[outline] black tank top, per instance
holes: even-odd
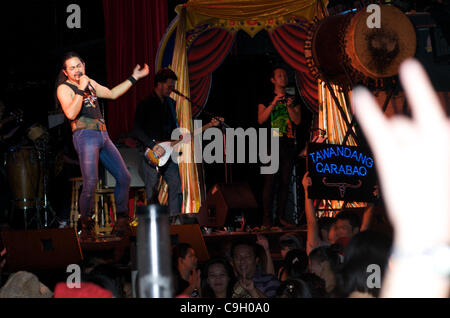
[[[98,100],[95,89],[89,84],[87,88],[85,89],[83,99],[82,107],[76,119],[76,120],[82,117],[87,117],[87,118],[103,120],[103,117],[99,105]],[[68,86],[75,92],[78,90],[77,86],[67,82],[62,83]]]

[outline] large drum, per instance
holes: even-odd
[[[367,85],[369,81],[388,78],[397,75],[400,63],[406,59],[414,56],[416,48],[416,37],[415,30],[408,17],[395,7],[380,4],[379,19],[381,23],[381,28],[372,27],[374,12],[368,12],[364,9],[355,14],[351,13],[327,17],[320,21],[311,28],[305,47],[305,55],[308,61],[309,68],[315,77],[330,82],[341,85],[349,85],[362,83]]]
[[[28,138],[34,142],[35,142],[39,139],[46,138],[48,138],[48,134],[46,130],[39,124],[33,124],[32,126],[28,128],[27,133]]]
[[[15,208],[22,209],[35,208],[41,205],[43,197],[43,184],[41,176],[42,174],[42,165],[39,160],[38,155],[34,147],[18,147],[9,149],[6,158],[6,170],[9,183],[14,202]]]

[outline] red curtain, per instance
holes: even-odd
[[[193,41],[188,50],[188,63],[190,83],[191,95],[193,102],[192,109],[192,113],[194,117],[201,112],[207,101],[211,85],[212,72],[218,68],[228,54],[233,43],[234,36],[226,30],[215,28],[206,31],[202,33]],[[187,41],[192,40],[188,37]]]
[[[296,70],[297,86],[301,94],[305,99],[310,109],[318,113],[318,92],[317,81],[313,76],[308,68],[306,59],[304,54],[305,46],[305,42],[307,38],[307,30],[297,25],[284,25],[279,27],[271,33],[269,33],[271,39],[274,46],[286,63],[287,63]]]
[[[107,81],[107,85],[110,89],[128,78],[137,64],[149,64],[151,75],[140,81],[126,94],[115,101],[108,101],[107,116],[108,131],[113,140],[121,134],[126,134],[132,130],[136,107],[138,102],[150,93],[153,87],[154,62],[160,41],[168,26],[168,9],[167,0],[129,0],[125,1],[111,0],[103,0],[105,23]]]

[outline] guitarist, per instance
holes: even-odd
[[[171,136],[173,131],[178,128],[178,123],[176,115],[176,101],[169,96],[175,87],[177,76],[172,70],[165,68],[157,72],[154,79],[154,88],[150,95],[139,103],[136,110],[133,131],[134,137],[138,139],[144,151],[147,149],[151,149],[156,157],[160,157],[165,154],[165,150],[157,144],[162,142],[171,140]],[[178,164],[170,160],[164,166],[157,169],[149,163],[144,155],[139,170],[141,177],[145,184],[147,198],[152,202],[157,194],[155,189],[159,180],[159,173],[162,175],[168,186],[168,207],[170,215],[176,215],[181,213],[182,202],[183,198]],[[220,121],[214,118],[209,124],[205,125],[210,127],[219,125]]]

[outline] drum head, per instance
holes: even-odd
[[[371,16],[373,12],[360,11],[354,18],[348,34],[353,34],[353,41],[347,37],[346,52],[351,58],[353,66],[367,76],[374,78],[382,78],[394,76],[398,73],[399,65],[406,59],[415,55],[416,45],[416,36],[414,27],[408,17],[395,7],[384,5],[380,7],[380,14],[381,28],[370,28],[368,25],[368,20],[372,21]]]
[[[34,124],[28,129],[27,134],[28,138],[33,141],[35,141],[42,137],[48,136],[46,131],[42,126],[38,124]]]

